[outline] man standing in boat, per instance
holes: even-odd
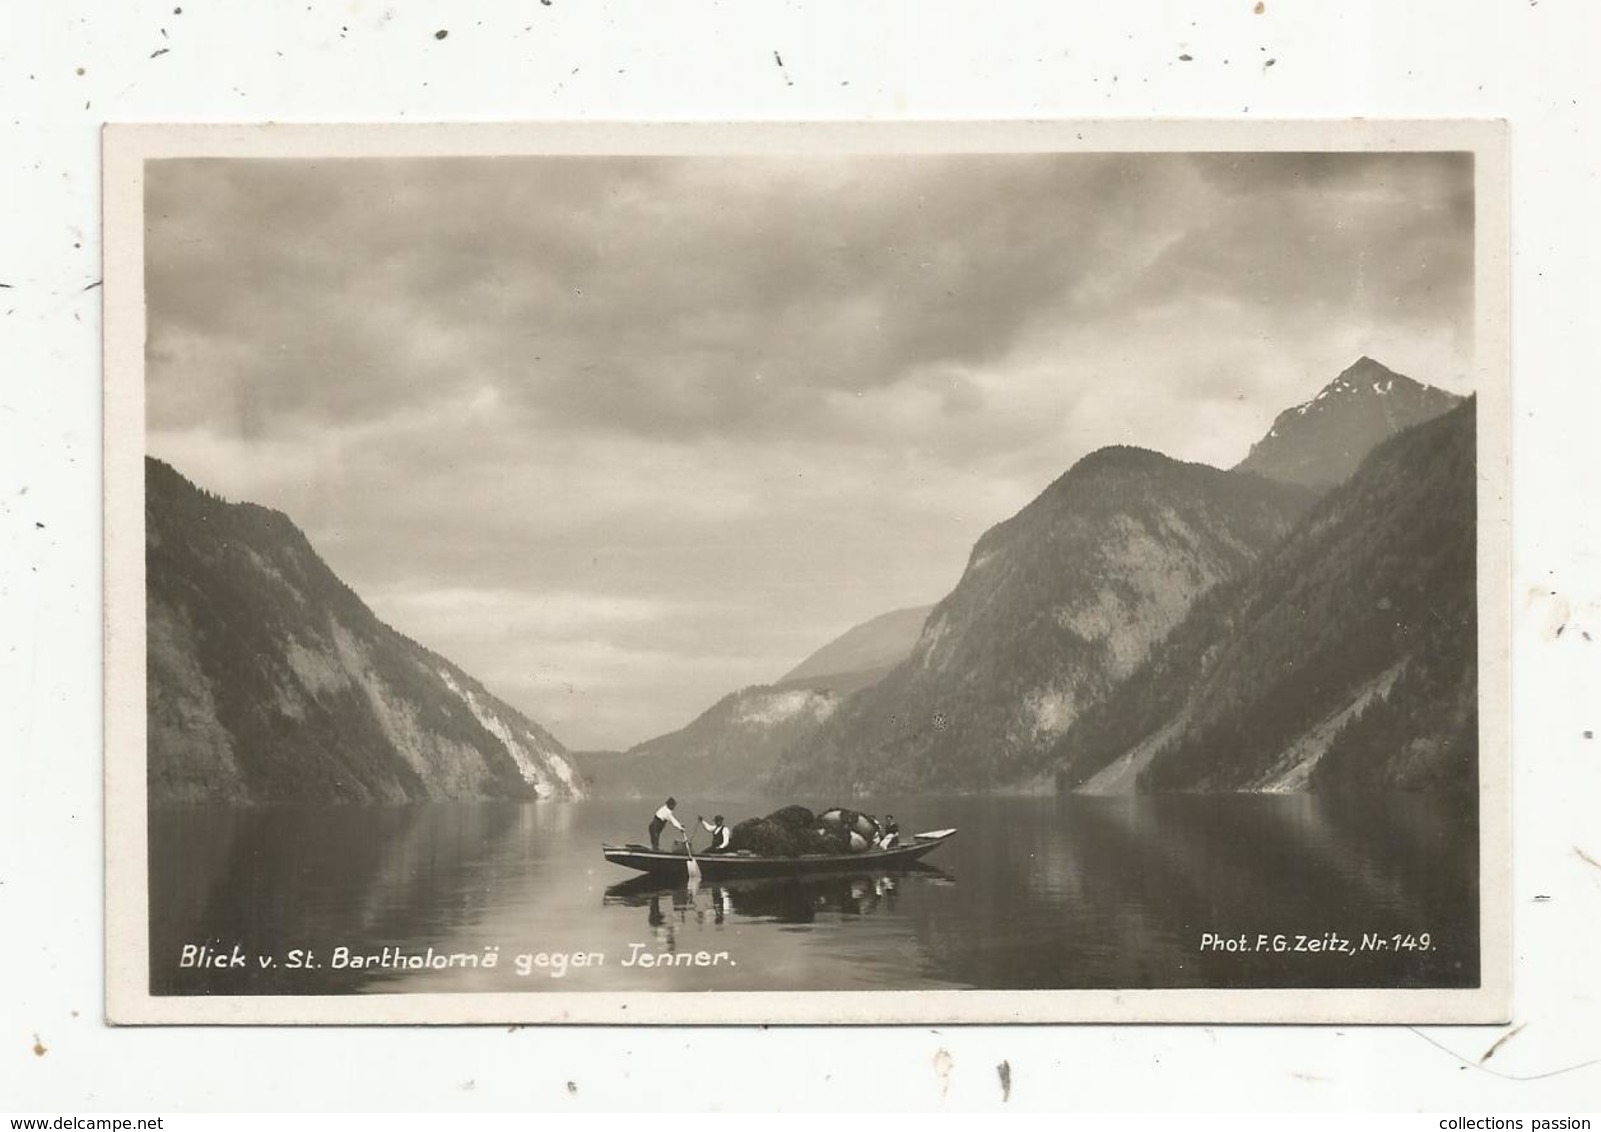
[[[664,803],[655,813],[649,827],[649,832],[653,851],[660,851],[660,836],[666,825],[671,824],[681,833],[685,833],[684,827],[680,823],[673,812],[676,807],[676,798],[669,796]]]
[[[708,823],[704,817],[698,815],[699,822],[712,836],[710,852],[723,852],[728,848],[731,838],[731,831],[726,827],[723,815],[719,814],[714,816],[713,823]]]

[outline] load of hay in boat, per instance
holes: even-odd
[[[729,852],[748,851],[762,856],[783,857],[811,854],[835,854],[866,851],[879,843],[884,827],[871,815],[836,806],[817,814],[801,805],[788,805],[761,818],[751,818],[732,827]]]

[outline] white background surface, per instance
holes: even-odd
[[[1601,752],[1595,696],[1601,682],[1596,523],[1599,293],[1591,272],[1601,260],[1601,81],[1590,57],[1601,38],[1601,20],[1589,5],[1554,0],[1267,2],[1259,15],[1250,2],[1087,4],[641,4],[522,1],[432,4],[125,2],[9,5],[0,39],[0,374],[0,1111],[348,1109],[1002,1108],[998,1063],[1011,1065],[1011,1109],[1418,1109],[1459,1112],[1598,1108],[1601,1080],[1597,955],[1601,950]],[[111,1030],[101,1023],[100,456],[98,125],[105,121],[386,121],[566,119],[968,119],[1152,115],[1229,117],[1506,116],[1513,138],[1515,906],[1516,1014],[1508,1029],[1106,1027],[654,1030],[546,1029]]]

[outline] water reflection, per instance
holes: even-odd
[[[622,803],[155,809],[150,821],[151,985],[156,994],[638,989],[847,989],[1264,986],[1468,986],[1478,979],[1476,806],[1470,796],[1117,797],[873,799],[878,811],[921,815],[929,826],[960,826],[961,834],[938,850],[938,863],[904,871],[672,884],[645,877],[623,881],[598,849],[638,825],[636,808]],[[358,954],[406,953],[605,953],[609,964],[522,979],[509,967],[421,970],[331,963],[339,947]],[[1220,952],[1200,948],[1201,936],[1314,935],[1331,932],[1347,936],[1431,933],[1428,951],[1326,955]],[[727,950],[734,962],[723,969],[654,971],[648,988],[619,963],[637,944],[661,951]],[[241,950],[274,962],[223,968],[182,965],[185,946]],[[288,969],[294,950],[316,962]]]
[[[691,916],[703,924],[708,917],[719,926],[730,916],[790,925],[814,923],[820,914],[848,917],[869,916],[881,911],[892,915],[896,910],[898,893],[905,883],[955,884],[953,876],[929,865],[894,872],[837,873],[806,878],[751,878],[705,882],[671,882],[644,875],[607,887],[603,897],[603,905],[648,909],[647,922],[653,929],[671,925],[665,906],[680,923]]]
[[[982,987],[1423,986],[1475,985],[1477,977],[1477,849],[1471,800],[1417,797],[1294,796],[1064,797],[1037,820],[1002,822],[1007,800],[979,802],[980,821],[992,830],[982,854],[955,856],[963,875],[965,915],[952,917],[912,908],[927,971]],[[1392,952],[1308,954],[1289,950],[1240,953],[1201,948],[1203,934],[1229,938],[1286,935],[1292,948],[1297,937],[1333,932],[1343,937],[1412,935],[1430,931],[1432,950],[1399,957]]]
[[[179,810],[151,814],[151,969],[153,994],[284,993],[287,984],[304,993],[338,993],[401,977],[398,971],[333,966],[335,948],[344,946],[364,955],[446,936],[452,926],[480,915],[488,897],[490,866],[499,847],[531,818],[536,829],[546,807],[487,804],[468,806],[324,807],[279,806],[234,810]],[[251,958],[244,966],[222,968],[182,967],[183,948],[189,944],[228,952],[239,945]],[[291,974],[285,970],[293,952],[311,953]],[[531,876],[540,871],[537,858],[525,862]]]

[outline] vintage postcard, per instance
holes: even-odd
[[[1509,1015],[1507,258],[1506,129],[1496,122],[1089,123],[108,128],[106,142],[107,1015],[117,1023],[412,1023],[1499,1022]]]

